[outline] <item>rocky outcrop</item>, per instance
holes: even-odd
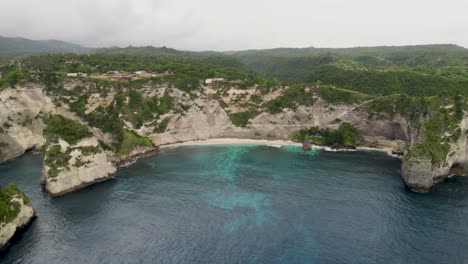
[[[125,166],[134,162],[139,158],[155,154],[159,151],[157,147],[139,146],[135,148],[127,155],[123,155],[123,156],[113,158],[113,162],[118,166]]]
[[[107,154],[103,151],[98,142],[95,138],[88,138],[82,140],[75,145],[71,145],[60,139],[59,143],[48,146],[44,163],[42,177],[41,181],[47,192],[53,196],[58,196],[81,189],[92,184],[113,178],[116,171],[116,167],[111,161]],[[66,163],[59,165],[47,159],[52,159],[56,158]],[[52,157],[50,153],[59,150],[61,158]]]
[[[312,146],[310,142],[309,136],[305,136],[303,141],[302,148],[303,150],[308,151],[312,150]]]
[[[0,163],[12,159],[21,155],[27,150],[40,147],[44,143],[43,132],[44,125],[41,118],[54,111],[52,102],[44,93],[42,87],[31,86],[29,87],[19,87],[6,89],[0,92]]]
[[[455,172],[462,174],[468,167],[468,139],[467,131],[468,117],[464,117],[459,125],[460,133],[458,140],[449,143],[449,149],[448,153],[444,159],[440,161],[436,161],[429,155],[414,155],[410,152],[405,155],[402,164],[402,177],[408,187],[412,190],[418,192],[427,192],[433,185],[449,176],[451,174],[453,166],[458,168]],[[411,137],[414,141],[412,145],[414,145],[422,141],[424,137],[424,131],[413,131],[413,134],[418,134]]]
[[[12,221],[2,222],[3,219],[0,220],[0,252],[7,248],[9,244],[10,239],[14,238],[14,235],[21,231],[23,228],[27,227],[30,222],[34,219],[35,215],[35,211],[29,201],[23,198],[24,194],[21,193],[11,196],[10,202],[11,206],[16,207],[17,212]]]

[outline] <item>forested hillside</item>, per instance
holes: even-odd
[[[22,56],[34,54],[46,53],[55,52],[53,53],[60,52],[85,53],[92,49],[75,44],[57,40],[32,40],[24,38],[16,38],[4,37],[0,36],[0,57],[7,57]]]
[[[457,92],[468,93],[468,49],[453,45],[429,45],[425,46],[385,47],[338,49],[317,49],[313,48],[299,49],[280,49],[238,52],[233,54],[257,72],[266,76],[278,78],[283,81],[312,83],[320,82],[370,94],[380,94],[405,93],[411,95],[431,95]]]
[[[156,56],[194,58],[202,62],[209,63],[214,61],[218,64],[227,64],[231,67],[249,69],[257,74],[269,78],[275,78],[286,83],[320,83],[376,95],[387,95],[395,93],[404,93],[410,95],[425,95],[468,93],[468,50],[462,47],[454,45],[423,45],[419,46],[385,47],[366,47],[335,49],[323,48],[305,48],[301,49],[287,48],[218,53],[214,52],[185,52],[167,48],[141,47],[116,48],[95,50],[96,53],[137,55],[142,56]]]
[[[30,57],[25,60],[34,64],[44,63],[42,71],[58,71],[57,67],[65,67],[67,72],[76,71],[88,73],[95,72],[104,72],[108,70],[171,70],[178,69],[172,78],[179,84],[197,86],[197,80],[209,77],[217,76],[229,79],[242,79],[251,82],[261,82],[291,84],[323,84],[356,91],[372,95],[406,94],[416,96],[424,96],[452,94],[468,94],[468,49],[452,44],[435,45],[340,48],[336,49],[326,48],[283,48],[264,50],[252,50],[232,52],[198,52],[182,51],[166,47],[139,47],[87,49],[78,45],[57,41],[34,41],[26,39],[0,37],[0,55],[16,56],[37,53],[61,52],[74,53],[90,52],[90,56],[77,57],[79,62],[64,65],[65,55],[56,56]],[[8,62],[3,57],[3,65]],[[15,76],[7,75],[7,79]]]

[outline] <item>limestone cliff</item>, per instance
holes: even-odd
[[[83,188],[94,183],[103,181],[113,177],[116,171],[116,166],[110,160],[108,156],[99,145],[98,141],[94,138],[86,138],[71,146],[68,142],[61,139],[57,144],[52,144],[47,147],[42,176],[42,182],[48,192],[53,196],[57,196]]]
[[[221,88],[209,84],[194,92],[184,92],[167,83],[145,84],[138,91],[128,88],[106,87],[104,92],[93,83],[77,80],[64,82],[63,87],[68,95],[63,96],[62,92],[45,95],[41,87],[24,87],[6,89],[0,93],[0,102],[7,110],[0,113],[0,121],[5,123],[0,133],[0,162],[19,156],[27,149],[37,148],[45,143],[43,134],[44,124],[43,117],[59,113],[87,127],[92,133],[93,139],[88,138],[86,143],[69,143],[57,142],[47,145],[47,152],[53,150],[62,154],[67,161],[55,168],[47,164],[47,153],[44,164],[43,183],[51,194],[60,195],[112,177],[117,166],[125,164],[137,157],[155,152],[155,146],[187,141],[226,137],[258,139],[291,139],[298,130],[317,126],[321,128],[337,129],[341,122],[347,122],[358,128],[365,140],[365,146],[380,148],[399,153],[406,153],[402,168],[402,176],[408,186],[415,191],[426,191],[436,182],[450,174],[451,167],[466,167],[468,160],[466,137],[467,123],[466,118],[454,123],[447,135],[440,135],[441,143],[447,141],[445,156],[433,151],[430,157],[415,151],[414,147],[427,141],[423,123],[430,119],[433,114],[414,117],[422,106],[415,104],[414,108],[408,108],[411,102],[406,105],[398,105],[399,97],[372,97],[340,91],[340,97],[328,98],[320,87],[305,87],[292,97],[288,97],[289,87],[276,87],[264,92],[255,87],[239,88],[234,86]],[[82,153],[79,144],[98,149],[97,153]],[[454,136],[454,130],[458,131],[456,140],[446,141]],[[441,104],[442,109],[451,109],[450,104]],[[424,146],[434,146],[433,142]],[[147,136],[152,142],[147,143]]]
[[[11,238],[18,232],[23,228],[24,228],[31,222],[35,215],[35,212],[28,198],[20,191],[13,185],[0,188],[0,201],[1,203],[0,207],[2,211],[5,215],[0,215],[0,252],[7,247]]]
[[[40,147],[44,143],[43,132],[44,124],[41,118],[54,111],[54,107],[50,99],[44,93],[43,88],[36,86],[18,87],[14,89],[6,89],[0,92],[0,163],[22,155],[26,150]]]
[[[402,161],[402,178],[411,190],[421,192],[428,191],[434,184],[450,175],[451,169],[455,166],[462,169],[468,168],[467,131],[467,120],[466,116],[461,120],[448,119],[451,123],[440,129],[440,138],[435,142],[427,143],[434,148],[448,146],[447,152],[436,160],[432,155],[437,157],[437,150],[429,149],[427,155],[414,155],[408,150],[426,140],[424,124],[441,114],[450,116],[454,115],[453,105],[443,102],[439,102],[434,109],[426,110],[434,112],[415,120],[414,116],[417,111],[423,112],[424,106],[415,104],[413,109],[406,112],[395,103],[389,113],[373,113],[367,106],[371,104],[385,104],[379,98],[353,103],[329,103],[316,94],[316,100],[313,106],[300,106],[295,109],[287,109],[275,114],[262,112],[250,120],[248,124],[244,127],[235,126],[229,119],[228,109],[222,108],[218,100],[211,100],[202,96],[198,98],[196,103],[185,114],[177,114],[172,117],[164,133],[149,134],[150,138],[158,145],[191,140],[199,140],[220,137],[291,139],[292,135],[300,129],[316,126],[323,128],[336,129],[339,125],[338,120],[348,122],[357,127],[365,139],[367,146],[385,149],[397,153],[407,153]],[[369,117],[373,114],[380,114],[379,118]],[[254,91],[239,91],[248,94]],[[184,97],[175,95],[178,100]]]
[[[400,152],[404,151],[407,137],[405,129],[407,121],[403,118],[368,120],[368,113],[358,108],[365,102],[347,104],[343,103],[329,103],[317,96],[313,106],[299,106],[295,109],[285,109],[278,113],[260,112],[257,116],[253,117],[245,127],[234,126],[228,114],[229,109],[225,109],[220,105],[220,101],[212,99],[208,96],[201,95],[186,112],[174,114],[171,118],[166,130],[162,133],[156,133],[146,132],[143,128],[141,132],[151,138],[156,145],[162,145],[186,141],[225,137],[260,139],[279,139],[290,140],[298,130],[314,126],[335,129],[339,126],[337,119],[351,123],[359,129],[368,143],[375,147],[383,148]],[[179,91],[173,94],[176,100],[184,100],[184,96]],[[249,89],[235,92],[241,94],[255,93]],[[265,98],[276,98],[273,94],[265,94]]]
[[[457,126],[457,130],[460,134],[456,136],[458,139],[444,143],[442,138],[438,144],[447,144],[447,150],[440,159],[435,159],[433,154],[432,156],[430,152],[426,152],[422,154],[417,153],[421,143],[424,142],[427,133],[428,133],[427,129],[420,129],[419,136],[412,137],[414,140],[411,145],[413,146],[406,154],[402,163],[402,177],[407,185],[414,191],[421,192],[427,192],[433,185],[442,180],[451,174],[451,170],[454,166],[462,169],[456,172],[465,171],[468,167],[468,156],[467,131],[468,117],[465,116]],[[449,136],[454,136],[447,132]]]

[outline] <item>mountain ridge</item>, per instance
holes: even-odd
[[[0,56],[9,56],[28,55],[44,53],[53,52],[61,52],[84,53],[88,52],[93,49],[72,43],[54,39],[42,40],[34,40],[26,38],[20,37],[10,37],[0,36]]]

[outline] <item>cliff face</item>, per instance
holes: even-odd
[[[8,186],[6,187],[0,188],[0,192],[2,192],[2,199],[7,199],[4,204],[8,205],[8,208],[2,208],[2,211],[6,210],[8,211],[7,216],[2,216],[0,220],[0,252],[7,247],[10,240],[17,232],[28,225],[35,216],[35,212],[31,204],[25,196],[15,187],[12,190],[12,186]]]
[[[44,93],[41,87],[30,86],[32,87],[20,87],[13,89],[6,89],[0,92],[0,163],[22,155],[26,150],[39,147],[44,143],[43,132],[44,124],[41,118],[54,111],[52,102]]]
[[[228,115],[216,100],[202,99],[197,99],[186,113],[173,115],[167,127],[167,132],[161,133],[152,133],[147,136],[157,145],[162,145],[185,141],[198,140],[202,140],[211,138],[222,137],[229,129],[235,129],[229,119]]]
[[[366,106],[379,98],[367,98],[350,102],[331,102],[309,89],[307,96],[313,97],[314,104],[299,105],[294,109],[286,107],[280,111],[270,112],[258,107],[281,97],[287,88],[278,88],[262,94],[254,87],[242,89],[230,88],[221,92],[209,86],[190,94],[163,84],[145,86],[139,91],[143,98],[161,98],[167,94],[172,97],[169,110],[154,115],[139,127],[126,120],[126,116],[134,117],[138,112],[127,108],[124,114],[118,113],[125,127],[151,139],[155,146],[187,141],[226,137],[258,139],[281,139],[290,140],[298,130],[317,126],[321,128],[337,129],[341,122],[347,122],[358,128],[365,140],[366,146],[382,148],[400,153],[407,153],[412,148],[425,140],[425,130],[403,113],[371,119]],[[24,87],[4,90],[0,94],[0,103],[8,110],[0,112],[0,121],[8,123],[0,133],[0,162],[19,156],[27,149],[44,145],[42,116],[59,113],[81,123],[86,124],[70,105],[82,99],[52,95],[46,96],[40,87]],[[66,154],[67,159],[65,164],[61,164],[58,172],[44,161],[43,182],[47,191],[53,195],[60,195],[112,177],[118,165],[122,165],[139,156],[155,152],[155,148],[147,144],[139,145],[121,155],[104,151],[96,139],[110,146],[114,143],[113,137],[99,129],[88,126],[94,137],[72,146],[62,140],[57,144],[48,146],[48,151],[60,145],[59,153]],[[468,122],[466,117],[457,125],[461,132],[458,140],[450,142],[447,156],[435,161],[432,157],[421,155],[405,155],[402,167],[402,176],[408,186],[414,191],[426,191],[436,182],[446,177],[454,166],[464,168],[468,167],[467,135]],[[86,115],[98,109],[109,107],[122,92],[107,88],[105,96],[94,90],[87,92],[92,95],[84,102]],[[243,126],[235,125],[232,116],[249,112],[255,112]],[[75,87],[87,87],[91,84],[75,81],[65,83],[64,88],[71,93]],[[98,150],[91,153],[82,151],[82,147],[92,147]],[[256,97],[261,97],[261,102],[252,103]],[[53,102],[61,101],[61,106],[57,107]],[[130,99],[123,97],[123,105]],[[167,120],[163,129],[158,127]]]
[[[318,96],[313,106],[300,106],[295,110],[285,109],[279,113],[274,114],[263,112],[252,118],[245,127],[237,127],[230,121],[225,109],[221,107],[218,101],[209,99],[201,100],[187,112],[182,115],[175,115],[171,119],[166,132],[148,135],[158,145],[193,140],[200,140],[221,137],[288,139],[298,130],[315,126],[334,129],[338,128],[337,119],[353,124],[363,135],[368,146],[380,148],[402,154],[408,153],[409,149],[426,140],[423,124],[429,117],[416,121],[411,119],[408,113],[398,114],[398,109],[394,110],[397,114],[381,118],[369,118],[369,113],[364,106],[372,100],[352,104],[334,103],[328,103]],[[426,192],[435,184],[451,174],[452,168],[458,167],[457,173],[466,172],[468,165],[467,127],[468,121],[465,113],[461,121],[455,121],[453,129],[459,131],[458,139],[447,143],[449,147],[447,154],[437,161],[432,156],[418,155],[420,156],[406,155],[402,162],[402,178],[411,190],[419,192]],[[443,134],[439,142],[435,142],[436,145],[445,143],[447,137],[452,137],[453,132],[439,131]],[[452,108],[449,106],[440,106],[444,108]]]
[[[201,96],[185,113],[172,116],[165,132],[161,133],[145,133],[157,145],[161,145],[187,141],[226,137],[260,139],[277,139],[290,140],[298,130],[317,126],[324,128],[337,129],[340,125],[335,121],[339,119],[352,124],[360,130],[367,142],[372,143],[374,147],[378,147],[401,152],[405,150],[405,141],[409,137],[406,129],[407,121],[401,117],[393,119],[369,120],[367,112],[358,110],[362,103],[350,104],[337,103],[331,104],[318,97],[316,103],[312,106],[300,106],[295,110],[287,109],[275,114],[263,112],[250,120],[248,125],[244,127],[235,126],[231,121],[228,114],[219,101]],[[180,91],[173,96],[178,100],[183,100],[184,96],[180,95]]]
[[[45,161],[43,167],[43,172],[41,181],[48,193],[53,196],[57,196],[83,188],[94,183],[103,181],[113,177],[116,171],[116,166],[110,160],[108,156],[102,149],[95,138],[87,138],[80,141],[75,145],[71,145],[63,140],[59,140],[58,144],[49,145],[47,149]],[[59,158],[60,163],[52,161]]]
[[[460,132],[459,138],[455,141],[448,144],[448,153],[442,160],[436,161],[429,155],[411,155],[411,153],[407,153],[404,158],[402,164],[402,177],[408,187],[417,192],[426,192],[435,184],[450,175],[453,167],[461,168],[456,173],[466,173],[466,169],[468,168],[468,157],[467,130],[468,118],[466,115],[458,125]],[[415,145],[423,141],[425,131],[413,131],[412,145]]]

